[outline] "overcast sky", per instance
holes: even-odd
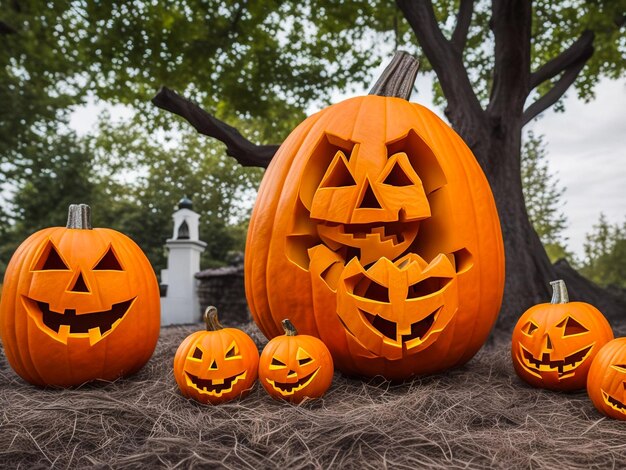
[[[566,187],[564,212],[568,218],[569,225],[565,233],[570,249],[581,257],[585,235],[597,221],[601,212],[605,213],[609,221],[620,223],[626,220],[626,82],[604,80],[597,85],[596,99],[586,104],[577,98],[575,91],[570,91],[565,100],[565,113],[557,113],[551,110],[544,112],[541,118],[528,126],[537,134],[543,134],[548,145],[547,150],[551,172],[557,173],[561,185]],[[98,113],[103,107],[90,104],[77,110],[72,116],[71,126],[79,132],[84,133],[92,129]],[[432,76],[419,75],[416,85],[418,92],[413,94],[412,100],[433,109],[442,117],[442,112],[435,108],[432,102],[431,84]],[[113,118],[129,116],[129,112],[120,107],[109,108]],[[338,94],[332,98],[335,103],[354,94]],[[366,90],[357,90],[357,94],[365,94]],[[318,111],[312,107],[311,112]]]

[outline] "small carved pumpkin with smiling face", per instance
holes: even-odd
[[[595,407],[602,413],[612,418],[626,421],[626,338],[622,337],[612,340],[602,347],[594,359],[590,368],[587,379],[587,392]]]
[[[588,371],[594,358],[602,346],[614,338],[611,327],[603,315],[593,306],[580,302],[569,302],[565,283],[561,280],[550,283],[555,288],[551,303],[536,305],[525,312],[514,328],[511,353],[515,370],[520,378],[537,387],[565,391],[580,389],[585,387]]]
[[[247,395],[256,382],[259,358],[257,347],[251,338],[243,331],[233,328],[223,328],[218,321],[217,308],[210,306],[205,313],[206,331],[199,331],[192,334],[183,341],[177,350],[174,361],[174,376],[183,396],[207,404],[219,404]]]
[[[33,384],[66,387],[97,379],[110,380],[135,372],[145,364],[153,353],[159,335],[160,317],[158,282],[149,262],[139,247],[125,235],[110,229],[91,227],[89,205],[70,205],[67,226],[42,229],[29,237],[14,254],[6,270],[0,306],[0,331],[9,363],[20,376]]]
[[[268,342],[261,355],[259,366],[259,378],[264,388],[273,398],[285,400],[297,404],[306,398],[319,398],[326,392],[331,385],[334,371],[333,362],[330,352],[323,342],[317,338],[307,335],[298,335],[296,330],[289,320],[285,319],[282,323],[286,335],[277,337]]]

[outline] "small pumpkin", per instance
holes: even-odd
[[[224,328],[219,322],[216,308],[210,305],[206,310],[204,316],[207,331],[199,331],[191,334],[183,341],[177,350],[174,360],[174,377],[183,396],[207,404],[220,404],[247,395],[256,381],[259,359],[258,350],[253,340],[243,331],[233,328]]]
[[[620,420],[626,420],[626,338],[622,337],[612,340],[602,347],[593,360],[587,378],[587,392],[595,407],[602,413],[612,418]]]
[[[317,338],[307,335],[298,335],[296,329],[289,320],[285,318],[282,322],[285,335],[274,338],[268,342],[262,352],[259,365],[259,378],[263,387],[273,398],[285,400],[297,404],[306,398],[319,398],[326,392],[331,385],[334,371],[333,362],[330,352],[323,342]]]
[[[613,339],[613,332],[606,318],[594,306],[581,302],[570,302],[564,280],[552,281],[553,295],[550,303],[540,304],[532,307],[521,316],[513,331],[511,354],[515,370],[519,377],[536,387],[565,391],[581,389],[585,387],[588,372],[594,357],[605,344]]]
[[[19,376],[36,385],[67,387],[97,379],[108,380],[131,374],[141,368],[152,355],[158,339],[160,327],[160,300],[157,280],[149,261],[138,246],[130,238],[112,229],[92,228],[89,205],[70,205],[67,226],[47,228],[37,232],[23,242],[12,257],[5,274],[0,307],[0,333],[8,361]]]
[[[440,371],[467,362],[484,343],[496,319],[500,307],[504,284],[504,252],[499,220],[490,187],[473,154],[457,133],[427,108],[408,101],[417,69],[416,61],[406,53],[399,52],[368,96],[353,97],[322,110],[303,121],[282,144],[264,175],[249,226],[245,264],[246,297],[255,322],[269,339],[281,334],[280,321],[288,315],[303,333],[318,337],[329,347],[336,367],[346,374],[397,379]],[[381,279],[402,280],[393,285]]]

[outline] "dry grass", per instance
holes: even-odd
[[[218,466],[233,468],[412,468],[430,467],[437,468],[605,468],[620,467],[626,463],[626,422],[611,421],[597,413],[584,393],[558,394],[532,389],[522,384],[513,373],[506,339],[485,347],[465,368],[399,385],[366,383],[337,376],[325,399],[296,406],[271,400],[259,386],[243,401],[215,407],[198,405],[179,396],[170,365],[177,345],[194,327],[164,328],[155,356],[138,375],[109,384],[91,385],[73,390],[41,390],[23,383],[10,369],[0,353],[0,464],[11,468],[122,467],[128,468]],[[252,325],[245,327],[261,345],[262,337]]]

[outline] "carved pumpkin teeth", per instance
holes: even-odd
[[[77,314],[75,309],[65,309],[63,313],[56,312],[50,309],[49,303],[36,301],[36,304],[41,312],[43,324],[58,335],[60,339],[65,339],[69,336],[78,334],[82,336],[89,337],[91,345],[98,341],[107,333],[120,323],[125,314],[127,313],[135,298],[126,301],[114,304],[110,310],[106,311]]]
[[[319,370],[319,368],[310,374],[302,378],[295,382],[291,383],[287,383],[277,382],[272,380],[268,378],[267,381],[271,384],[273,388],[280,392],[282,394],[291,394],[296,392],[302,389],[308,385],[312,380]]]
[[[624,414],[626,414],[626,404],[625,404],[607,393],[603,390],[602,389],[602,394],[605,404],[606,404],[615,410],[620,412]]]
[[[239,381],[245,379],[247,371],[241,373],[233,376],[219,379],[204,379],[185,371],[189,382],[194,388],[202,393],[206,393],[211,395],[220,396],[224,393],[232,391],[234,385]]]
[[[552,371],[557,371],[561,375],[569,373],[581,364],[588,356],[593,346],[593,344],[576,352],[566,357],[562,360],[552,361],[549,353],[543,353],[541,359],[537,359],[526,349],[520,345],[525,365],[532,370],[541,372]]]

